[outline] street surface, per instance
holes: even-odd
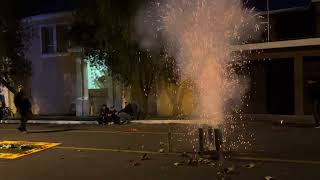
[[[189,158],[180,156],[182,152],[187,152],[195,157],[192,153],[197,146],[196,133],[189,133],[197,127],[182,125],[154,125],[136,124],[104,126],[92,125],[28,125],[29,133],[25,134],[18,132],[15,124],[0,124],[0,141],[9,140],[44,142],[61,143],[61,145],[50,149],[13,160],[0,159],[0,179],[9,180],[41,180],[72,179],[83,180],[92,179],[96,180],[115,179],[159,180],[166,179],[178,180],[205,179],[263,180],[267,175],[279,180],[313,180],[320,179],[319,169],[320,165],[320,129],[308,127],[291,127],[273,126],[268,123],[253,123],[246,123],[244,132],[236,131],[247,136],[253,135],[255,139],[246,149],[239,148],[232,151],[225,161],[210,161],[210,163],[201,163],[188,165]],[[167,142],[169,128],[172,133],[172,153],[167,153]],[[252,169],[242,166],[252,164]],[[140,158],[147,153],[146,160]],[[226,172],[226,168],[231,168],[232,172]],[[164,149],[165,153],[159,153],[160,149]],[[174,166],[177,162],[180,166]]]

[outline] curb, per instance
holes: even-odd
[[[68,125],[95,125],[99,123],[96,121],[73,121],[57,120],[30,120],[29,119],[28,124],[51,124]],[[9,124],[17,124],[21,122],[18,120],[1,120],[0,123]]]

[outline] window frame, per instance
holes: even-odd
[[[56,24],[51,24],[39,25],[39,33],[40,53],[42,58],[47,58],[63,56],[66,56],[70,53],[66,52],[57,52],[58,48],[57,45],[57,26],[66,25],[64,26],[68,26],[71,24],[65,23],[54,23]],[[43,49],[42,32],[42,28],[47,28],[45,27],[54,29],[53,30],[53,40],[54,52],[52,53],[43,53]]]

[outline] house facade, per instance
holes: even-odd
[[[84,60],[82,48],[71,47],[71,43],[69,35],[73,16],[71,11],[63,12],[39,15],[29,17],[24,20],[27,24],[29,31],[32,31],[32,38],[29,43],[26,55],[32,63],[32,77],[30,81],[30,89],[32,97],[33,107],[34,114],[47,115],[67,115],[88,116],[98,113],[98,108],[103,104],[114,105],[120,108],[122,104],[122,96],[118,86],[111,80],[105,87],[99,88],[91,87],[92,81],[89,64]]]
[[[271,12],[265,15],[267,21],[268,18],[269,31],[264,32],[264,37],[258,42],[244,45],[234,46],[236,52],[240,50],[246,54],[251,62],[248,66],[250,70],[248,73],[251,80],[251,89],[250,98],[248,102],[249,105],[245,112],[249,114],[270,114],[293,115],[311,115],[313,110],[312,100],[310,94],[310,87],[308,82],[313,81],[320,81],[320,2],[317,0],[312,1],[307,1],[299,7],[292,8]]]
[[[320,81],[320,2],[316,0],[306,0],[297,7],[282,8],[278,10],[274,9],[264,14],[266,22],[261,24],[266,26],[269,31],[265,31],[261,39],[244,45],[234,45],[234,53],[242,52],[250,59],[248,75],[251,80],[251,90],[249,94],[250,98],[245,101],[248,105],[244,113],[254,114],[308,115],[312,113],[312,103],[309,93],[308,80]],[[37,15],[25,18],[33,34],[32,38],[28,46],[27,56],[32,62],[33,73],[30,83],[34,113],[44,115],[72,115],[83,116],[94,115],[98,113],[98,109],[102,104],[115,105],[117,109],[121,108],[125,100],[130,100],[130,96],[125,92],[123,87],[109,78],[104,81],[108,82],[102,87],[95,86],[93,82],[97,74],[92,75],[94,70],[84,59],[81,48],[72,47],[67,33],[72,23],[72,11]],[[167,93],[160,91],[152,101],[156,101],[156,106],[153,110],[155,114],[170,116],[173,112],[173,105]],[[192,114],[194,98],[189,90],[185,90],[181,100],[183,114],[188,115]]]

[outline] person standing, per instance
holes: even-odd
[[[18,112],[19,112],[21,117],[20,121],[20,125],[17,129],[22,132],[26,132],[27,131],[26,126],[26,124],[28,120],[28,116],[30,115],[31,111],[31,104],[28,98],[25,94],[23,90],[24,89],[20,89],[20,91],[15,95],[14,99],[14,103],[16,107]]]
[[[308,83],[310,87],[310,94],[312,99],[313,105],[313,114],[315,121],[315,123],[316,127],[320,127],[320,82],[314,81],[308,81]]]

